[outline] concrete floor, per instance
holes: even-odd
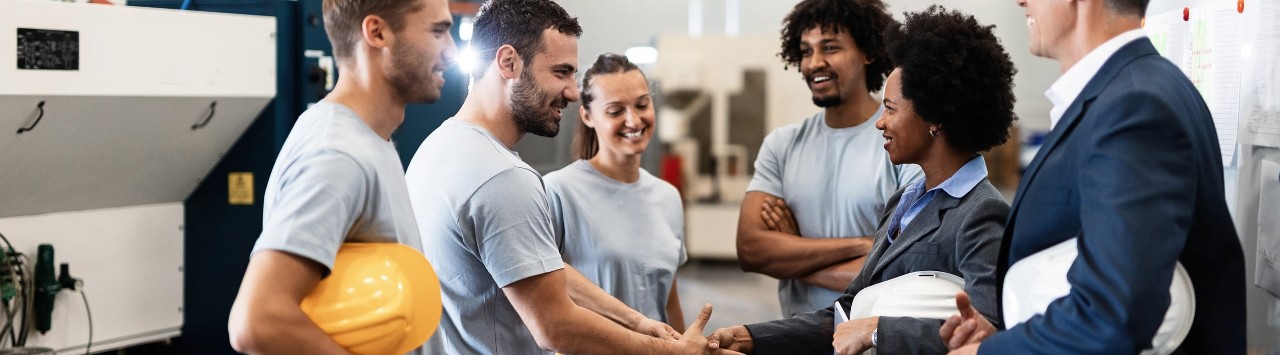
[[[709,334],[719,328],[779,319],[782,315],[777,295],[777,280],[764,275],[742,272],[736,263],[720,261],[701,261],[691,260],[679,269],[677,287],[686,323],[691,323],[705,302],[713,305],[713,312],[703,335]]]

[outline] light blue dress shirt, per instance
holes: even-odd
[[[893,243],[899,231],[906,228],[911,222],[938,193],[942,191],[953,197],[958,199],[964,196],[986,177],[988,172],[982,155],[977,155],[946,180],[937,186],[922,193],[924,189],[925,179],[921,179],[907,187],[899,201],[889,221],[888,236],[888,242]]]

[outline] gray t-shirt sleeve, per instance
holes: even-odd
[[[474,228],[476,254],[498,286],[503,287],[526,278],[561,269],[564,264],[555,242],[547,200],[540,180],[533,172],[517,168],[511,168],[499,173],[480,186],[468,201],[466,217]]]
[[[280,188],[263,222],[263,230],[253,249],[252,253],[267,249],[283,251],[312,260],[324,266],[326,276],[332,267],[338,251],[362,208],[368,193],[368,181],[364,175],[364,171],[351,156],[334,151],[321,151],[296,159],[278,178]]]
[[[546,197],[551,219],[551,226],[555,244],[559,253],[563,255],[565,251],[565,231],[563,198],[560,186],[549,174],[543,180],[546,187]]]
[[[775,131],[766,136],[757,155],[757,159],[754,166],[755,172],[748,186],[747,191],[758,191],[781,197],[783,193],[783,175],[785,159],[786,140],[780,129]]]

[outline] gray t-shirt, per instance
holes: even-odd
[[[422,250],[419,235],[408,197],[403,170],[392,142],[384,140],[373,131],[352,110],[337,104],[321,102],[311,107],[300,116],[285,142],[273,168],[265,193],[263,230],[252,251],[256,252],[265,249],[280,250],[316,261],[328,269],[332,267],[338,250],[343,242],[397,242]]]
[[[836,238],[874,235],[878,225],[878,220],[886,202],[898,189],[919,179],[923,174],[917,165],[894,165],[883,147],[885,141],[875,124],[883,112],[882,108],[861,125],[837,129],[829,127],[825,122],[825,113],[821,112],[801,122],[779,128],[765,138],[755,164],[755,174],[747,191],[760,191],[783,198],[793,212],[802,236],[808,238]],[[779,296],[784,318],[828,307],[841,293],[792,279],[784,279],[779,282]]]
[[[540,175],[485,129],[450,118],[429,135],[415,155],[406,174],[410,199],[422,231],[422,245],[441,282],[443,312],[439,328],[427,346],[433,349],[441,349],[449,354],[528,354],[547,353],[538,347],[531,333],[501,288],[526,278],[562,269],[563,263],[554,240],[546,197]]]
[[[629,306],[651,319],[668,322],[666,306],[677,268],[687,260],[683,240],[683,210],[680,196],[673,186],[641,169],[639,179],[633,183],[624,183],[601,174],[587,160],[579,160],[562,169],[546,175],[545,182],[555,232],[565,262],[573,266],[593,282]]]
[[[384,140],[373,131],[352,110],[337,104],[321,102],[311,107],[299,117],[278,156],[267,184],[264,201],[263,230],[253,249],[253,253],[268,249],[282,251],[312,260],[324,266],[326,276],[332,267],[339,248],[345,242],[385,242],[402,243],[421,251],[419,235],[408,197],[403,170],[392,142]]]

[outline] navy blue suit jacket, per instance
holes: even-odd
[[[1009,266],[1023,258],[1078,235],[1079,256],[1066,275],[1072,289],[1069,295],[1052,303],[1044,314],[989,338],[979,347],[982,353],[1025,354],[1112,354],[1135,353],[1149,346],[1169,304],[1169,287],[1176,260],[1184,264],[1195,287],[1196,309],[1194,324],[1178,352],[1201,354],[1242,354],[1246,343],[1243,253],[1225,202],[1221,154],[1209,110],[1195,87],[1177,67],[1160,56],[1146,37],[1125,45],[1108,60],[1065,112],[1026,171],[1017,192],[1004,235],[999,274],[1002,280]]]

